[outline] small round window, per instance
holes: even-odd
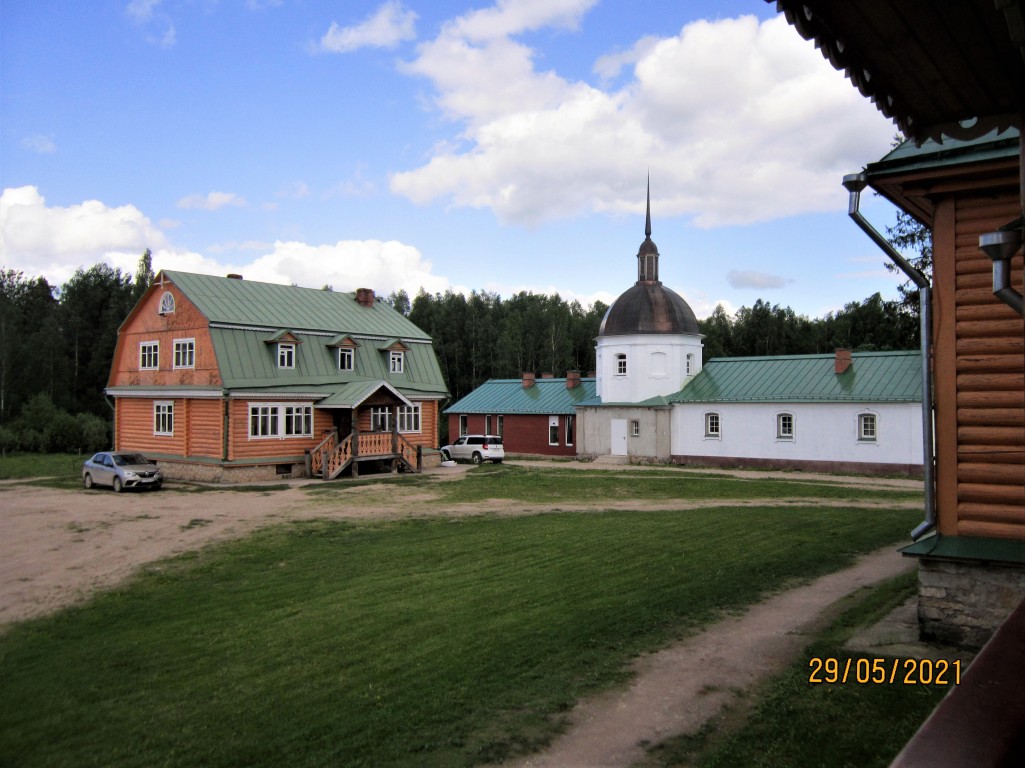
[[[174,296],[169,292],[165,292],[162,296],[160,302],[159,314],[169,314],[175,312],[175,303]]]

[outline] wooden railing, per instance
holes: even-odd
[[[311,472],[314,477],[319,476],[323,477],[323,458],[325,453],[333,453],[337,445],[338,434],[336,430],[331,430],[318,445],[311,449],[310,454]]]
[[[325,479],[335,479],[353,460],[373,458],[400,458],[410,470],[417,472],[421,470],[418,447],[410,443],[405,437],[393,432],[378,432],[349,435],[339,441],[337,432],[332,430],[315,448],[311,449],[309,466],[311,475]]]

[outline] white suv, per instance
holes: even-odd
[[[465,435],[458,438],[453,444],[442,447],[441,452],[446,459],[458,460],[469,460],[476,464],[480,464],[485,461],[490,461],[496,464],[501,463],[504,458],[504,449],[502,441],[502,437],[493,435]]]

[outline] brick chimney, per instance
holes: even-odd
[[[535,374],[532,372],[523,372],[522,377],[522,386],[524,389],[528,389],[534,386],[535,382]]]
[[[836,374],[843,374],[849,369],[852,363],[851,351],[848,349],[837,349],[835,353],[835,364],[834,369]]]
[[[587,378],[591,378],[592,379],[597,378],[597,372],[595,371],[589,371],[587,374]]]
[[[375,294],[373,289],[365,288],[357,288],[355,294],[356,302],[363,307],[372,307],[375,302]]]
[[[239,280],[243,280],[243,276],[242,274],[234,273],[230,273],[225,276],[229,279]]]
[[[580,385],[580,371],[568,371],[566,375],[566,385],[567,389],[572,389]]]

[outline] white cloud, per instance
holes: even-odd
[[[153,17],[155,10],[160,4],[162,0],[131,0],[126,6],[126,13],[135,23],[142,24],[150,21]]]
[[[37,134],[23,138],[21,142],[22,147],[38,154],[53,154],[57,152],[57,147],[52,135]]]
[[[31,276],[43,276],[58,285],[67,280],[79,266],[88,267],[100,260],[132,271],[146,247],[155,251],[169,247],[166,238],[137,207],[130,205],[111,208],[96,199],[65,207],[49,206],[35,186],[4,189],[0,199],[0,249],[5,267],[20,270]]]
[[[730,270],[727,274],[727,280],[730,286],[735,289],[776,289],[784,287],[793,280],[777,275],[748,270]]]
[[[194,209],[210,211],[215,211],[227,206],[238,207],[245,207],[247,203],[244,198],[234,193],[212,191],[206,195],[194,194],[184,197],[177,201],[176,206],[183,209]]]
[[[462,128],[457,141],[435,146],[432,157],[421,167],[391,175],[391,190],[421,205],[445,198],[455,205],[491,209],[502,222],[528,224],[595,211],[634,213],[644,210],[644,172],[651,170],[653,203],[663,216],[684,215],[703,227],[756,223],[806,212],[842,209],[848,200],[838,182],[842,175],[888,148],[894,128],[780,16],[761,23],[754,17],[691,23],[675,36],[656,41],[642,40],[627,53],[600,58],[595,68],[604,77],[614,76],[624,64],[635,62],[631,78],[618,89],[609,91],[534,69],[534,51],[507,35],[578,19],[593,3],[565,0],[561,3],[505,2],[450,22],[437,38],[418,47],[419,56],[403,70],[429,79],[435,88],[435,105]]]
[[[300,180],[291,183],[277,193],[277,197],[281,198],[298,199],[308,198],[311,194],[310,188],[306,182]]]
[[[402,288],[413,296],[422,286],[431,293],[443,292],[451,286],[447,278],[434,274],[432,265],[416,247],[395,241],[344,241],[316,246],[300,242],[232,242],[208,248],[212,255],[234,254],[226,259],[213,258],[174,245],[136,206],[128,205],[112,208],[95,199],[67,207],[49,206],[36,187],[5,188],[0,196],[0,247],[4,267],[22,271],[30,277],[42,276],[54,285],[64,284],[80,266],[87,268],[101,261],[133,273],[145,248],[152,250],[154,270],[169,269],[217,275],[240,272],[248,279],[316,287],[331,284],[337,291],[372,286],[381,296]]]
[[[366,47],[376,47],[391,48],[403,41],[415,39],[415,22],[418,17],[416,13],[407,9],[397,0],[390,0],[378,8],[376,12],[359,24],[353,26],[341,27],[334,22],[315,47],[315,51],[335,53],[347,53]]]

